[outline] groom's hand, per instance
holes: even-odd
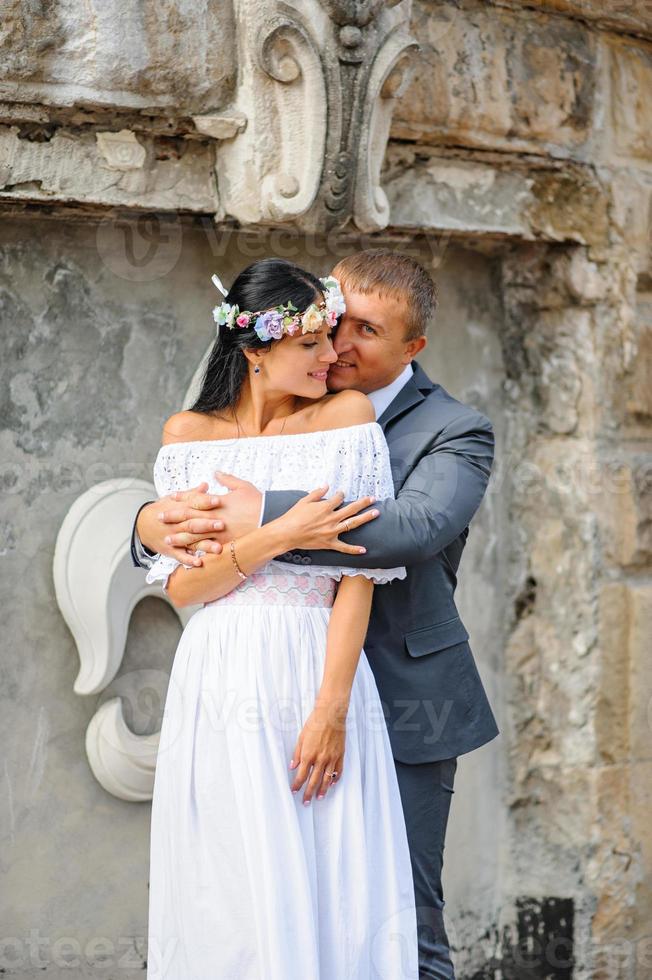
[[[193,553],[197,550],[211,551],[218,542],[222,546],[232,539],[236,539],[259,527],[262,498],[262,494],[253,483],[221,471],[215,471],[215,475],[220,483],[228,489],[228,493],[220,495],[220,518],[223,524],[223,529],[214,531],[210,536],[211,540],[199,540],[190,544],[189,549]]]
[[[186,564],[202,565],[202,557],[195,556],[189,548],[198,542],[202,542],[202,550],[218,554],[222,551],[222,545],[214,537],[224,529],[224,520],[221,513],[223,496],[207,494],[208,484],[204,482],[186,491],[177,491],[142,508],[138,516],[136,528],[141,542],[151,551],[172,557]]]

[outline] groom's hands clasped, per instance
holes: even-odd
[[[202,565],[202,560],[189,549],[192,544],[199,541],[206,541],[216,553],[221,552],[222,546],[208,539],[223,530],[224,523],[219,513],[220,501],[219,495],[208,494],[208,483],[202,482],[196,487],[183,491],[178,491],[152,502],[141,509],[137,517],[136,528],[140,540],[150,551],[171,557],[185,564]]]
[[[252,483],[219,471],[215,473],[222,485],[228,488],[228,494],[208,494],[208,484],[204,482],[186,491],[177,491],[144,507],[138,515],[137,529],[141,542],[152,551],[172,557],[186,564],[202,565],[202,558],[194,553],[198,550],[218,555],[227,542],[257,528],[259,524],[262,494]],[[366,549],[339,541],[339,535],[354,529],[378,517],[378,510],[367,510],[375,501],[370,495],[341,507],[345,495],[339,491],[324,500],[328,485],[317,488],[302,498],[280,518],[288,529],[288,549],[330,549],[349,554],[360,554]]]

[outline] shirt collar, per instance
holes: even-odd
[[[388,385],[375,391],[368,393],[368,396],[374,406],[377,420],[395,398],[409,380],[413,377],[414,371],[411,363],[408,363],[400,374]]]

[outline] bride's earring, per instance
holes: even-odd
[[[254,368],[254,373],[256,373],[256,374],[260,373],[260,366],[256,365]]]

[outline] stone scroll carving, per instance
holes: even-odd
[[[139,506],[157,495],[151,483],[137,479],[117,479],[102,482],[92,487],[75,500],[63,521],[56,542],[53,569],[55,591],[60,610],[75,640],[80,662],[80,669],[74,685],[75,694],[86,695],[100,694],[117,675],[122,662],[131,615],[138,601],[150,595],[167,600],[159,585],[147,585],[144,571],[133,567],[130,554],[130,537],[133,518]],[[86,734],[86,752],[92,772],[104,788],[118,798],[130,801],[150,800],[152,795],[159,734],[137,735],[129,729],[124,717],[120,697],[103,702],[91,719]],[[174,610],[184,626],[197,606]]]
[[[407,77],[416,44],[409,35],[410,0],[392,3],[385,0],[339,0],[286,2],[235,0],[238,50],[238,86],[232,109],[246,119],[246,125],[231,139],[222,140],[216,147],[218,183],[224,211],[244,224],[292,222],[305,231],[323,231],[344,226],[352,219],[359,230],[372,231],[385,227],[389,220],[389,205],[380,185],[380,172],[389,133],[393,104]]]

